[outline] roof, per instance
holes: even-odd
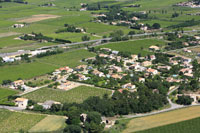
[[[25,81],[22,80],[16,80],[18,81],[14,81],[14,83],[21,83]]]
[[[157,71],[157,70],[149,68],[149,69],[146,70],[151,73],[152,73],[156,71]]]
[[[43,104],[43,105],[47,105],[52,106],[54,104],[58,104],[60,103],[52,100],[47,100],[49,101],[45,101]]]
[[[16,97],[15,102],[23,102],[29,99],[21,98],[17,98]]]
[[[148,48],[153,49],[159,50],[160,48],[157,46],[156,46],[153,45]]]

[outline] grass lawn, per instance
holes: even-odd
[[[1,88],[0,89],[0,104],[13,104],[9,101],[8,100],[8,96],[10,96],[14,95],[18,93],[18,91],[9,89]]]
[[[122,132],[125,133],[131,133],[133,132],[145,130],[157,127],[166,125],[183,121],[188,120],[195,118],[200,117],[200,112],[199,114],[200,106],[192,106],[194,107],[190,107],[181,109],[168,112],[162,113],[155,115],[153,115],[145,117],[135,118],[131,120],[130,121],[127,125],[127,128]]]
[[[16,112],[12,112],[7,110],[1,109],[0,110],[0,132],[3,133],[10,133],[17,132],[21,129],[25,131],[27,131],[36,124],[46,117],[45,115],[31,114],[22,113]]]
[[[43,102],[47,100],[52,100],[57,101],[63,103],[67,102],[70,103],[77,102],[75,103],[80,103],[87,99],[88,97],[93,96],[102,96],[106,93],[110,95],[111,93],[111,91],[103,89],[96,88],[85,86],[79,86],[79,87],[72,89],[68,91],[61,90],[48,88],[43,88],[31,93],[24,95],[24,97],[35,101],[38,102]]]
[[[66,124],[65,125],[66,118],[65,118],[62,116],[48,116],[42,120],[30,129],[29,132],[50,132],[60,130],[64,128]]]
[[[142,131],[137,132],[139,133],[179,133],[177,132],[182,133],[199,133],[200,129],[200,125],[199,127],[200,121],[200,117],[199,117],[197,118],[196,118],[189,120],[184,121],[176,123],[163,126],[150,129]]]
[[[3,80],[11,79],[9,80],[17,80],[18,78],[27,79],[34,78],[32,77],[43,75],[47,73],[52,72],[57,68],[68,65],[66,66],[74,67],[83,63],[79,61],[83,58],[87,58],[95,55],[85,50],[75,50],[73,51],[72,51],[64,53],[46,57],[38,59],[31,63],[23,63],[15,65],[4,66],[0,67],[0,82],[1,84]]]
[[[160,40],[154,39],[146,39],[142,40],[131,41],[121,42],[116,42],[107,44],[100,46],[97,47],[104,48],[110,48],[114,50],[126,52],[129,52],[133,54],[137,54],[141,53],[142,56],[144,56],[148,54],[152,54],[151,53],[148,49],[151,45],[158,45],[160,46],[165,44],[165,42]],[[144,49],[141,49],[142,48]]]
[[[8,97],[9,96],[13,95],[17,93],[17,91],[15,90],[8,89],[0,88],[0,100]]]

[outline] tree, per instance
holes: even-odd
[[[81,127],[77,125],[69,125],[64,129],[64,133],[81,133]]]
[[[97,112],[89,112],[87,115],[86,121],[89,123],[93,122],[92,121],[97,124],[100,124],[102,120],[101,119],[101,115]]]
[[[43,112],[44,111],[43,106],[36,104],[35,104],[33,109],[34,111],[38,111]]]
[[[53,104],[50,109],[52,112],[57,112],[61,110],[61,104]]]
[[[68,110],[67,117],[68,115],[67,124],[78,125],[80,122],[80,115],[81,113],[79,109],[75,106],[71,106]]]
[[[12,83],[12,81],[10,80],[3,80],[2,85],[8,85]]]
[[[190,104],[194,101],[193,98],[192,98],[189,96],[181,95],[183,96],[178,96],[178,100],[177,98],[176,103],[183,105],[192,105]]]
[[[3,64],[3,59],[4,58],[0,57],[0,66],[4,65]]]
[[[23,60],[30,62],[30,59],[28,54],[25,54],[20,56],[22,61]]]
[[[179,14],[175,12],[175,13],[172,14],[172,18],[178,17],[179,15]]]
[[[104,124],[101,124],[102,119],[101,121],[101,115],[97,112],[89,112],[87,115],[86,121],[84,122],[85,128],[89,133],[95,133],[102,132],[104,128]]]
[[[158,23],[155,23],[151,26],[155,29],[160,29],[161,27],[162,26]]]
[[[130,35],[134,35],[135,33],[135,31],[131,31],[127,34]]]
[[[86,35],[85,35],[83,36],[82,37],[82,41],[89,41],[90,39],[91,38]]]

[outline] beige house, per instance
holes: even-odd
[[[16,103],[14,104],[21,108],[25,108],[24,109],[27,107],[28,103],[28,99],[22,98],[16,98],[14,102]]]
[[[146,70],[148,71],[147,72],[153,75],[159,74],[157,73],[159,72],[155,69],[152,69],[150,68]]]
[[[149,47],[149,50],[155,51],[159,51],[161,49],[157,46],[152,45],[152,46]]]
[[[136,87],[136,86],[130,83],[129,83],[122,85],[122,88],[125,89],[125,88],[130,89],[135,89]]]
[[[152,62],[148,61],[144,61],[143,63],[142,61],[142,66],[146,67],[152,65]]]
[[[134,61],[138,60],[138,55],[131,55],[131,56]]]
[[[14,87],[20,86],[24,85],[24,81],[22,80],[19,80],[15,81],[12,83]]]

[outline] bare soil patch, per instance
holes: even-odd
[[[17,22],[21,22],[30,23],[41,21],[43,20],[56,18],[61,17],[57,15],[43,14],[37,14],[39,15],[34,15],[31,17],[22,19],[17,21]]]

